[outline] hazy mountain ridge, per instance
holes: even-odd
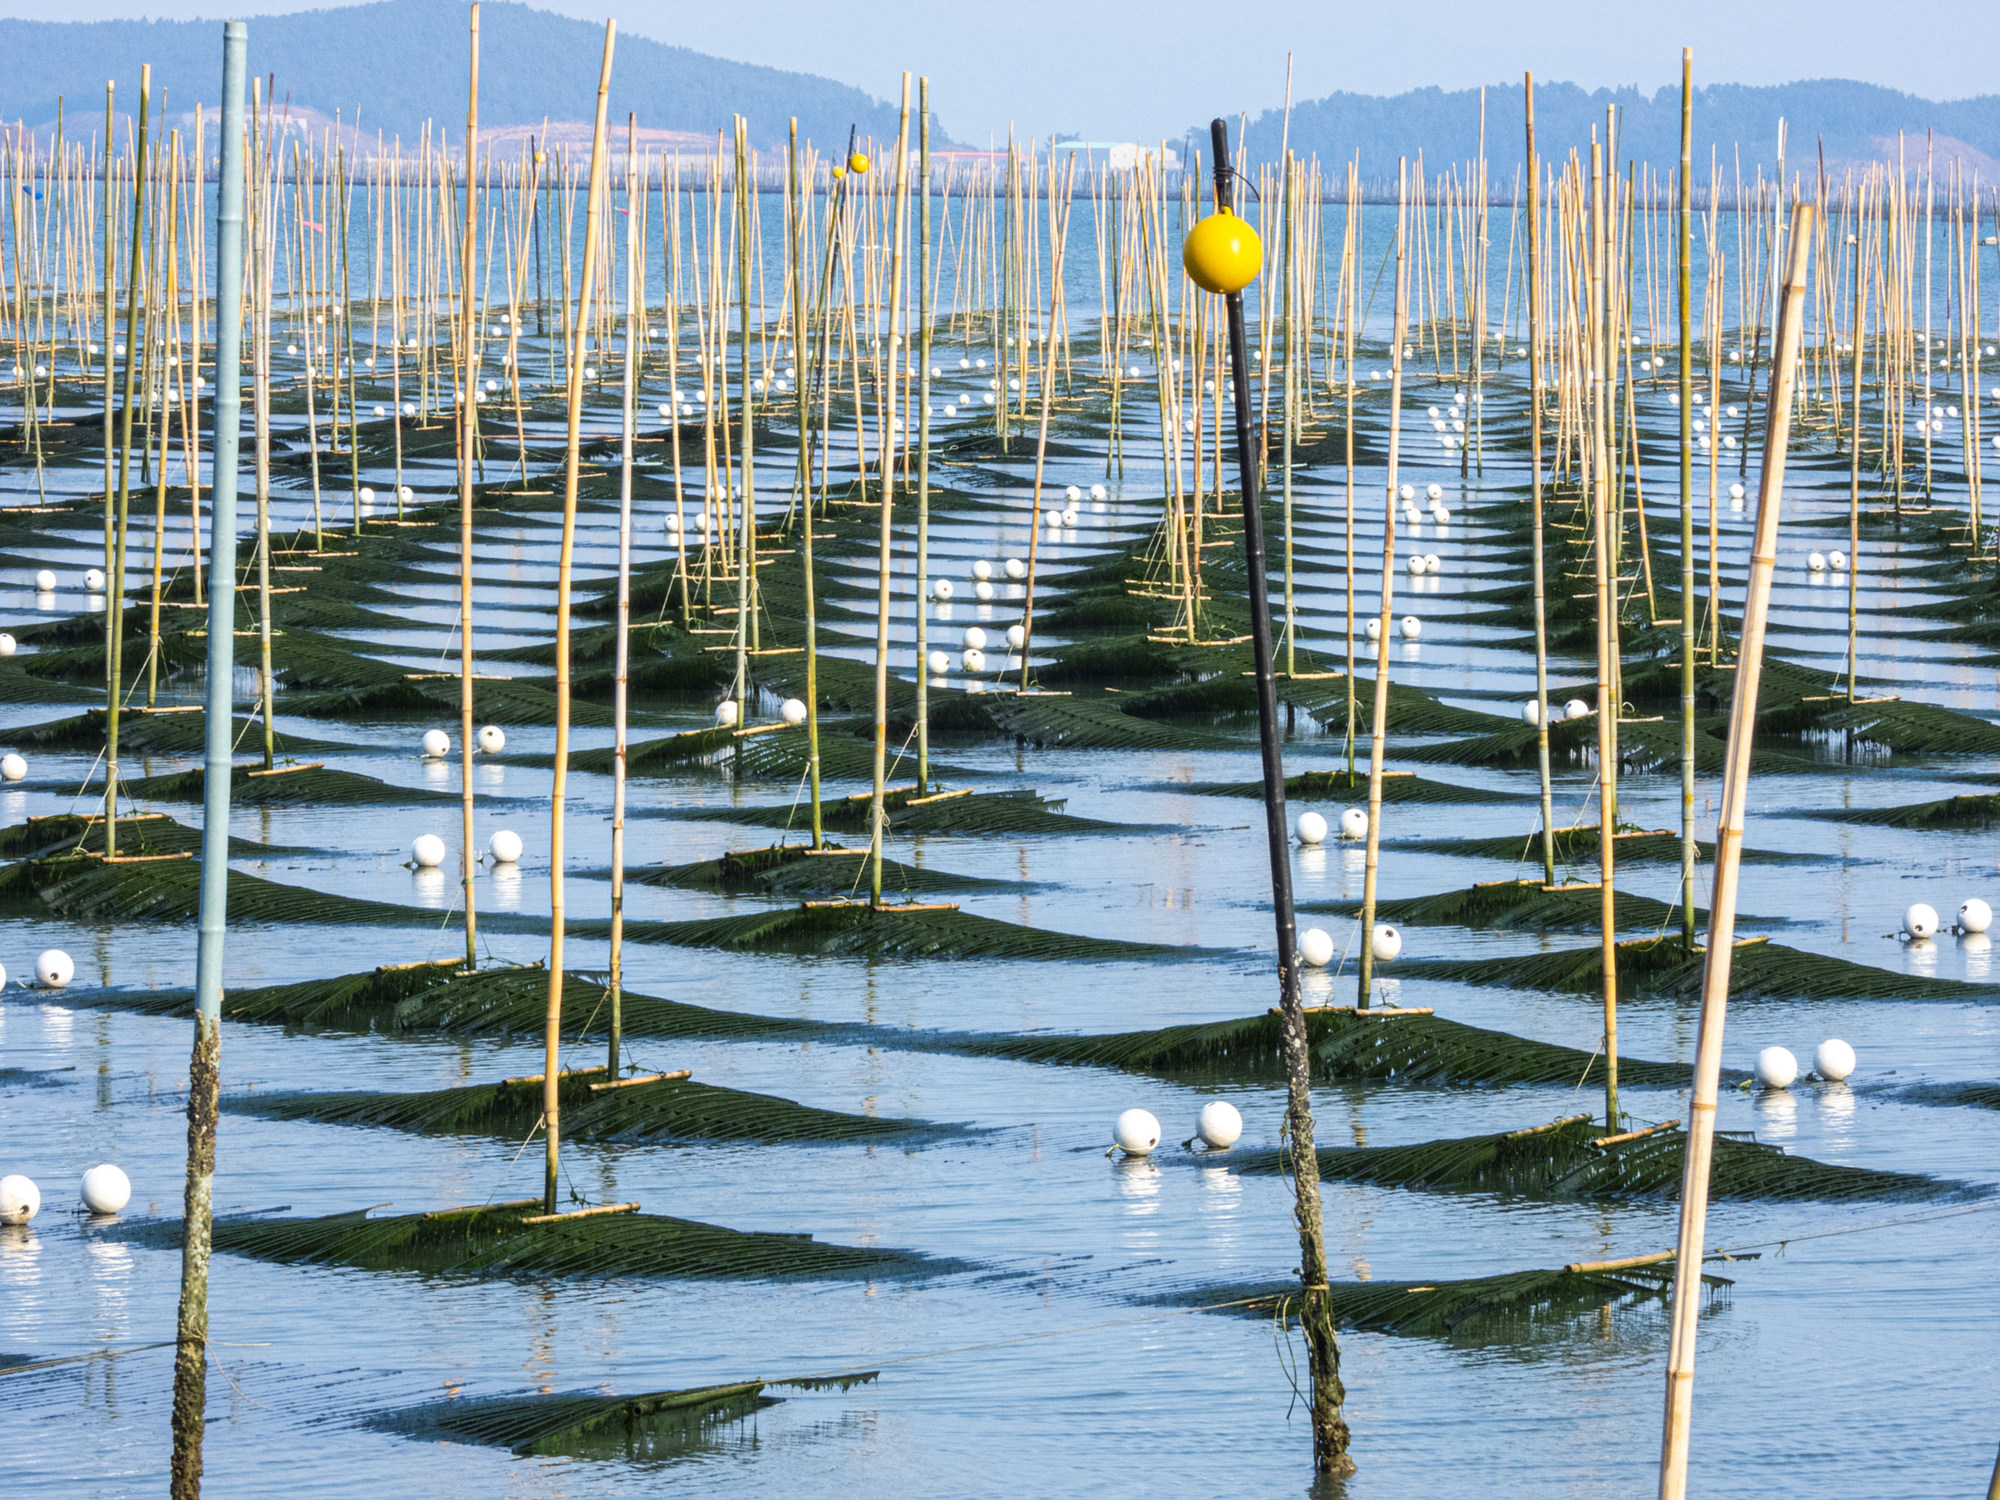
[[[383,0],[379,3],[251,18],[249,62],[253,77],[275,76],[275,98],[359,125],[363,134],[416,139],[427,120],[456,140],[465,126],[469,7],[457,0]],[[66,134],[74,141],[102,132],[105,81],[115,80],[120,121],[136,106],[140,65],[152,64],[154,103],[176,118],[202,101],[212,113],[219,97],[222,25],[216,21],[49,22],[0,19],[0,120],[24,122],[45,137],[63,99]],[[636,111],[643,128],[711,134],[742,112],[758,148],[781,147],[795,115],[803,138],[826,151],[844,149],[850,127],[892,141],[897,130],[897,106],[826,78],[719,59],[620,31],[616,44],[609,114],[622,143],[626,112]],[[497,127],[593,117],[603,28],[505,0],[486,0],[481,11],[481,123]]]
[[[1693,112],[1696,183],[1705,184],[1712,146],[1726,183],[1733,181],[1739,146],[1746,182],[1760,164],[1772,175],[1780,118],[1787,123],[1787,174],[1814,174],[1822,147],[1830,171],[1844,173],[1850,164],[1893,158],[1902,131],[1911,167],[1923,164],[1927,131],[1936,131],[1939,162],[1956,155],[1991,184],[2000,176],[2000,94],[1940,102],[1853,80],[1823,79],[1772,86],[1717,84],[1697,88]],[[1433,171],[1478,157],[1481,92],[1431,87],[1389,97],[1337,93],[1293,106],[1290,139],[1293,150],[1337,167],[1359,149],[1364,178],[1393,177],[1398,156],[1422,156]],[[1620,113],[1619,162],[1635,160],[1666,169],[1678,163],[1681,101],[1678,85],[1649,93],[1637,88],[1586,90],[1575,84],[1536,82],[1537,148],[1546,160],[1576,148],[1587,158],[1592,127],[1603,138],[1607,105]],[[1498,193],[1524,158],[1523,87],[1517,82],[1485,90],[1486,151],[1490,182]],[[1278,157],[1284,112],[1272,109],[1250,120],[1246,136],[1254,158],[1268,160]],[[1206,156],[1207,131],[1195,132]]]

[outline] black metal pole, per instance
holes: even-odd
[[[1241,292],[1231,291],[1226,298],[1244,526],[1244,543],[1257,693],[1266,818],[1279,968],[1283,1052],[1288,1088],[1286,1128],[1295,1192],[1295,1220],[1300,1235],[1301,1323],[1308,1344],[1315,1470],[1324,1473],[1344,1472],[1352,1466],[1347,1454],[1350,1433],[1340,1411],[1344,1397],[1328,1279],[1310,1092],[1311,1058],[1298,967],[1280,729],[1276,693],[1261,506],[1262,464],[1254,450]],[[1232,212],[1232,174],[1225,121],[1216,118],[1211,125],[1217,209]]]

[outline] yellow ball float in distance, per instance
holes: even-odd
[[[841,165],[837,165],[832,166],[830,175],[837,180],[842,178],[846,175],[845,170]]]
[[[1229,210],[1221,210],[1201,220],[1186,237],[1183,248],[1183,267],[1191,279],[1204,291],[1219,294],[1237,293],[1256,279],[1261,267],[1261,243],[1253,227]]]
[[[870,165],[869,158],[864,154],[856,152],[850,155],[847,163],[849,170],[857,174],[863,174],[868,170]]]

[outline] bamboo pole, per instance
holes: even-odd
[[[564,877],[564,805],[567,781],[571,699],[570,608],[578,499],[585,340],[580,336],[595,287],[597,236],[603,210],[603,183],[608,92],[614,52],[616,21],[607,21],[596,100],[585,226],[585,254],[576,306],[576,336],[567,342],[567,420],[563,510],[557,586],[555,675],[556,739],[553,763],[551,843],[551,938],[545,1039],[544,1100],[545,1158],[544,1212],[556,1213],[559,1163],[559,1086],[557,1082],[564,975],[562,959],[565,930]]]
[[[126,334],[113,553],[106,580],[108,659],[106,723],[105,838],[106,856],[115,856],[119,778],[119,730],[123,635],[123,611],[135,381],[145,335],[138,323],[140,284],[144,266],[143,237],[145,222],[150,84],[150,64],[142,68],[137,140],[134,160],[131,237],[127,274]]]
[[[870,825],[869,879],[871,908],[881,904],[883,844],[886,821],[886,788],[892,528],[895,466],[892,460],[897,383],[892,380],[883,383],[880,422],[880,508],[875,671],[873,790]],[[892,366],[897,362],[897,317],[900,305],[903,244],[907,206],[907,148],[911,75],[903,73],[899,131],[896,145],[894,226],[892,230],[888,342]],[[865,450],[857,455],[858,466],[865,474]],[[1006,391],[1003,381],[999,404],[1004,414]]]
[[[243,293],[244,215],[243,101],[248,32],[242,21],[225,25],[217,219],[216,377],[206,684],[204,804],[196,982],[197,1014],[190,1069],[182,1271],[177,1317],[170,1474],[171,1500],[198,1500],[201,1480],[208,1321],[208,1272],[212,1225],[212,1196],[219,1095],[219,1029],[226,916],[232,752],[237,473],[241,417],[240,369]]]
[[[1368,811],[1364,864],[1364,887],[1358,944],[1360,948],[1357,1007],[1365,1010],[1370,1004],[1374,973],[1373,935],[1377,900],[1382,794],[1386,745],[1389,682],[1388,665],[1393,624],[1393,598],[1400,447],[1400,419],[1409,300],[1408,249],[1409,208],[1407,163],[1399,163],[1395,299],[1392,327],[1391,371],[1378,636],[1376,642]]]
[[[1658,1493],[1661,1500],[1683,1500],[1687,1489],[1700,1276],[1736,910],[1737,887],[1767,619],[1774,572],[1806,278],[1814,230],[1814,208],[1802,202],[1794,209],[1788,265],[1774,338],[1773,365],[1767,390],[1766,432],[1753,551],[1748,575],[1717,836],[1709,930],[1683,1176]]]
[[[1609,447],[1612,412],[1606,379],[1612,362],[1607,270],[1609,221],[1605,201],[1604,143],[1593,139],[1591,153],[1591,199],[1588,249],[1590,286],[1588,339],[1591,390],[1593,555],[1595,567],[1598,684],[1597,725],[1599,807],[1600,938],[1603,991],[1603,1048],[1605,1055],[1606,1131],[1618,1130],[1616,1026],[1617,1022],[1617,959],[1614,873],[1616,818],[1617,720],[1621,709],[1616,682],[1614,614],[1618,599],[1610,512],[1612,503]]]
[[[638,360],[636,333],[640,299],[638,262],[642,228],[635,200],[640,179],[637,166],[636,113],[629,112],[625,186],[626,226],[624,265],[624,336],[621,411],[620,489],[615,659],[610,942],[608,968],[610,1011],[607,1068],[612,1079],[619,1074],[622,1033],[622,962],[631,596],[632,515]]]
[[[1241,292],[1229,292],[1226,298],[1246,564],[1257,692],[1268,850],[1270,862],[1288,1095],[1286,1121],[1295,1195],[1294,1215],[1300,1238],[1301,1322],[1308,1342],[1315,1472],[1338,1473],[1351,1470],[1350,1433],[1341,1411],[1344,1398],[1327,1272],[1310,1092],[1311,1062],[1299,978],[1291,878],[1291,856],[1274,667],[1261,502],[1260,467],[1255,459]],[[1232,210],[1232,169],[1225,122],[1217,118],[1211,125],[1217,210]]]
[[[465,145],[466,197],[461,254],[459,323],[463,364],[458,432],[457,472],[459,507],[459,592],[461,803],[461,868],[466,970],[477,969],[475,877],[477,858],[475,843],[473,758],[475,750],[473,615],[474,567],[473,462],[479,422],[476,396],[479,386],[474,323],[476,312],[471,291],[471,269],[477,252],[475,158],[478,133],[480,4],[474,0],[470,8],[468,104]],[[358,488],[355,499],[356,537],[360,534]]]
[[[1677,203],[1677,252],[1678,380],[1680,520],[1681,756],[1682,845],[1680,898],[1683,952],[1691,955],[1695,943],[1694,886],[1698,851],[1695,831],[1696,737],[1692,402],[1693,391],[1691,277],[1692,225],[1692,48],[1684,48],[1682,64],[1681,149]]]
[[[1529,413],[1531,470],[1533,605],[1536,671],[1536,722],[1542,846],[1545,884],[1556,883],[1549,728],[1543,494],[1542,490],[1543,358],[1542,346],[1543,318],[1540,256],[1539,161],[1535,145],[1533,74],[1524,74],[1526,137],[1526,169],[1528,174],[1526,272],[1529,316],[1528,345],[1530,373]]]
[[[916,718],[919,796],[929,792],[928,656],[929,474],[932,359],[932,193],[930,183],[930,114],[927,76],[919,78],[919,159],[918,182],[920,192],[917,345],[919,368],[916,414],[918,421],[917,483],[918,515],[915,596]]]

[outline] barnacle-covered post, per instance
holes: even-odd
[[[241,413],[241,338],[244,249],[244,83],[247,65],[247,25],[232,21],[225,26],[217,229],[217,339],[206,682],[204,803],[196,985],[198,1011],[190,1074],[182,1278],[177,1319],[170,1488],[174,1500],[190,1500],[200,1494],[205,1387],[208,1274],[219,1079],[219,1022],[227,895],[229,820],[233,739],[232,709],[237,478]]]
[[[1301,1322],[1308,1343],[1315,1470],[1342,1472],[1348,1468],[1349,1430],[1340,1411],[1344,1397],[1326,1262],[1309,1087],[1311,1065],[1298,968],[1280,732],[1276,695],[1261,508],[1261,469],[1253,449],[1242,291],[1258,274],[1262,251],[1253,228],[1233,213],[1231,160],[1225,122],[1211,122],[1217,210],[1191,230],[1183,249],[1183,267],[1202,290],[1225,296],[1234,400],[1267,830],[1278,957],[1284,1055],[1288,1088],[1287,1125],[1301,1253]]]

